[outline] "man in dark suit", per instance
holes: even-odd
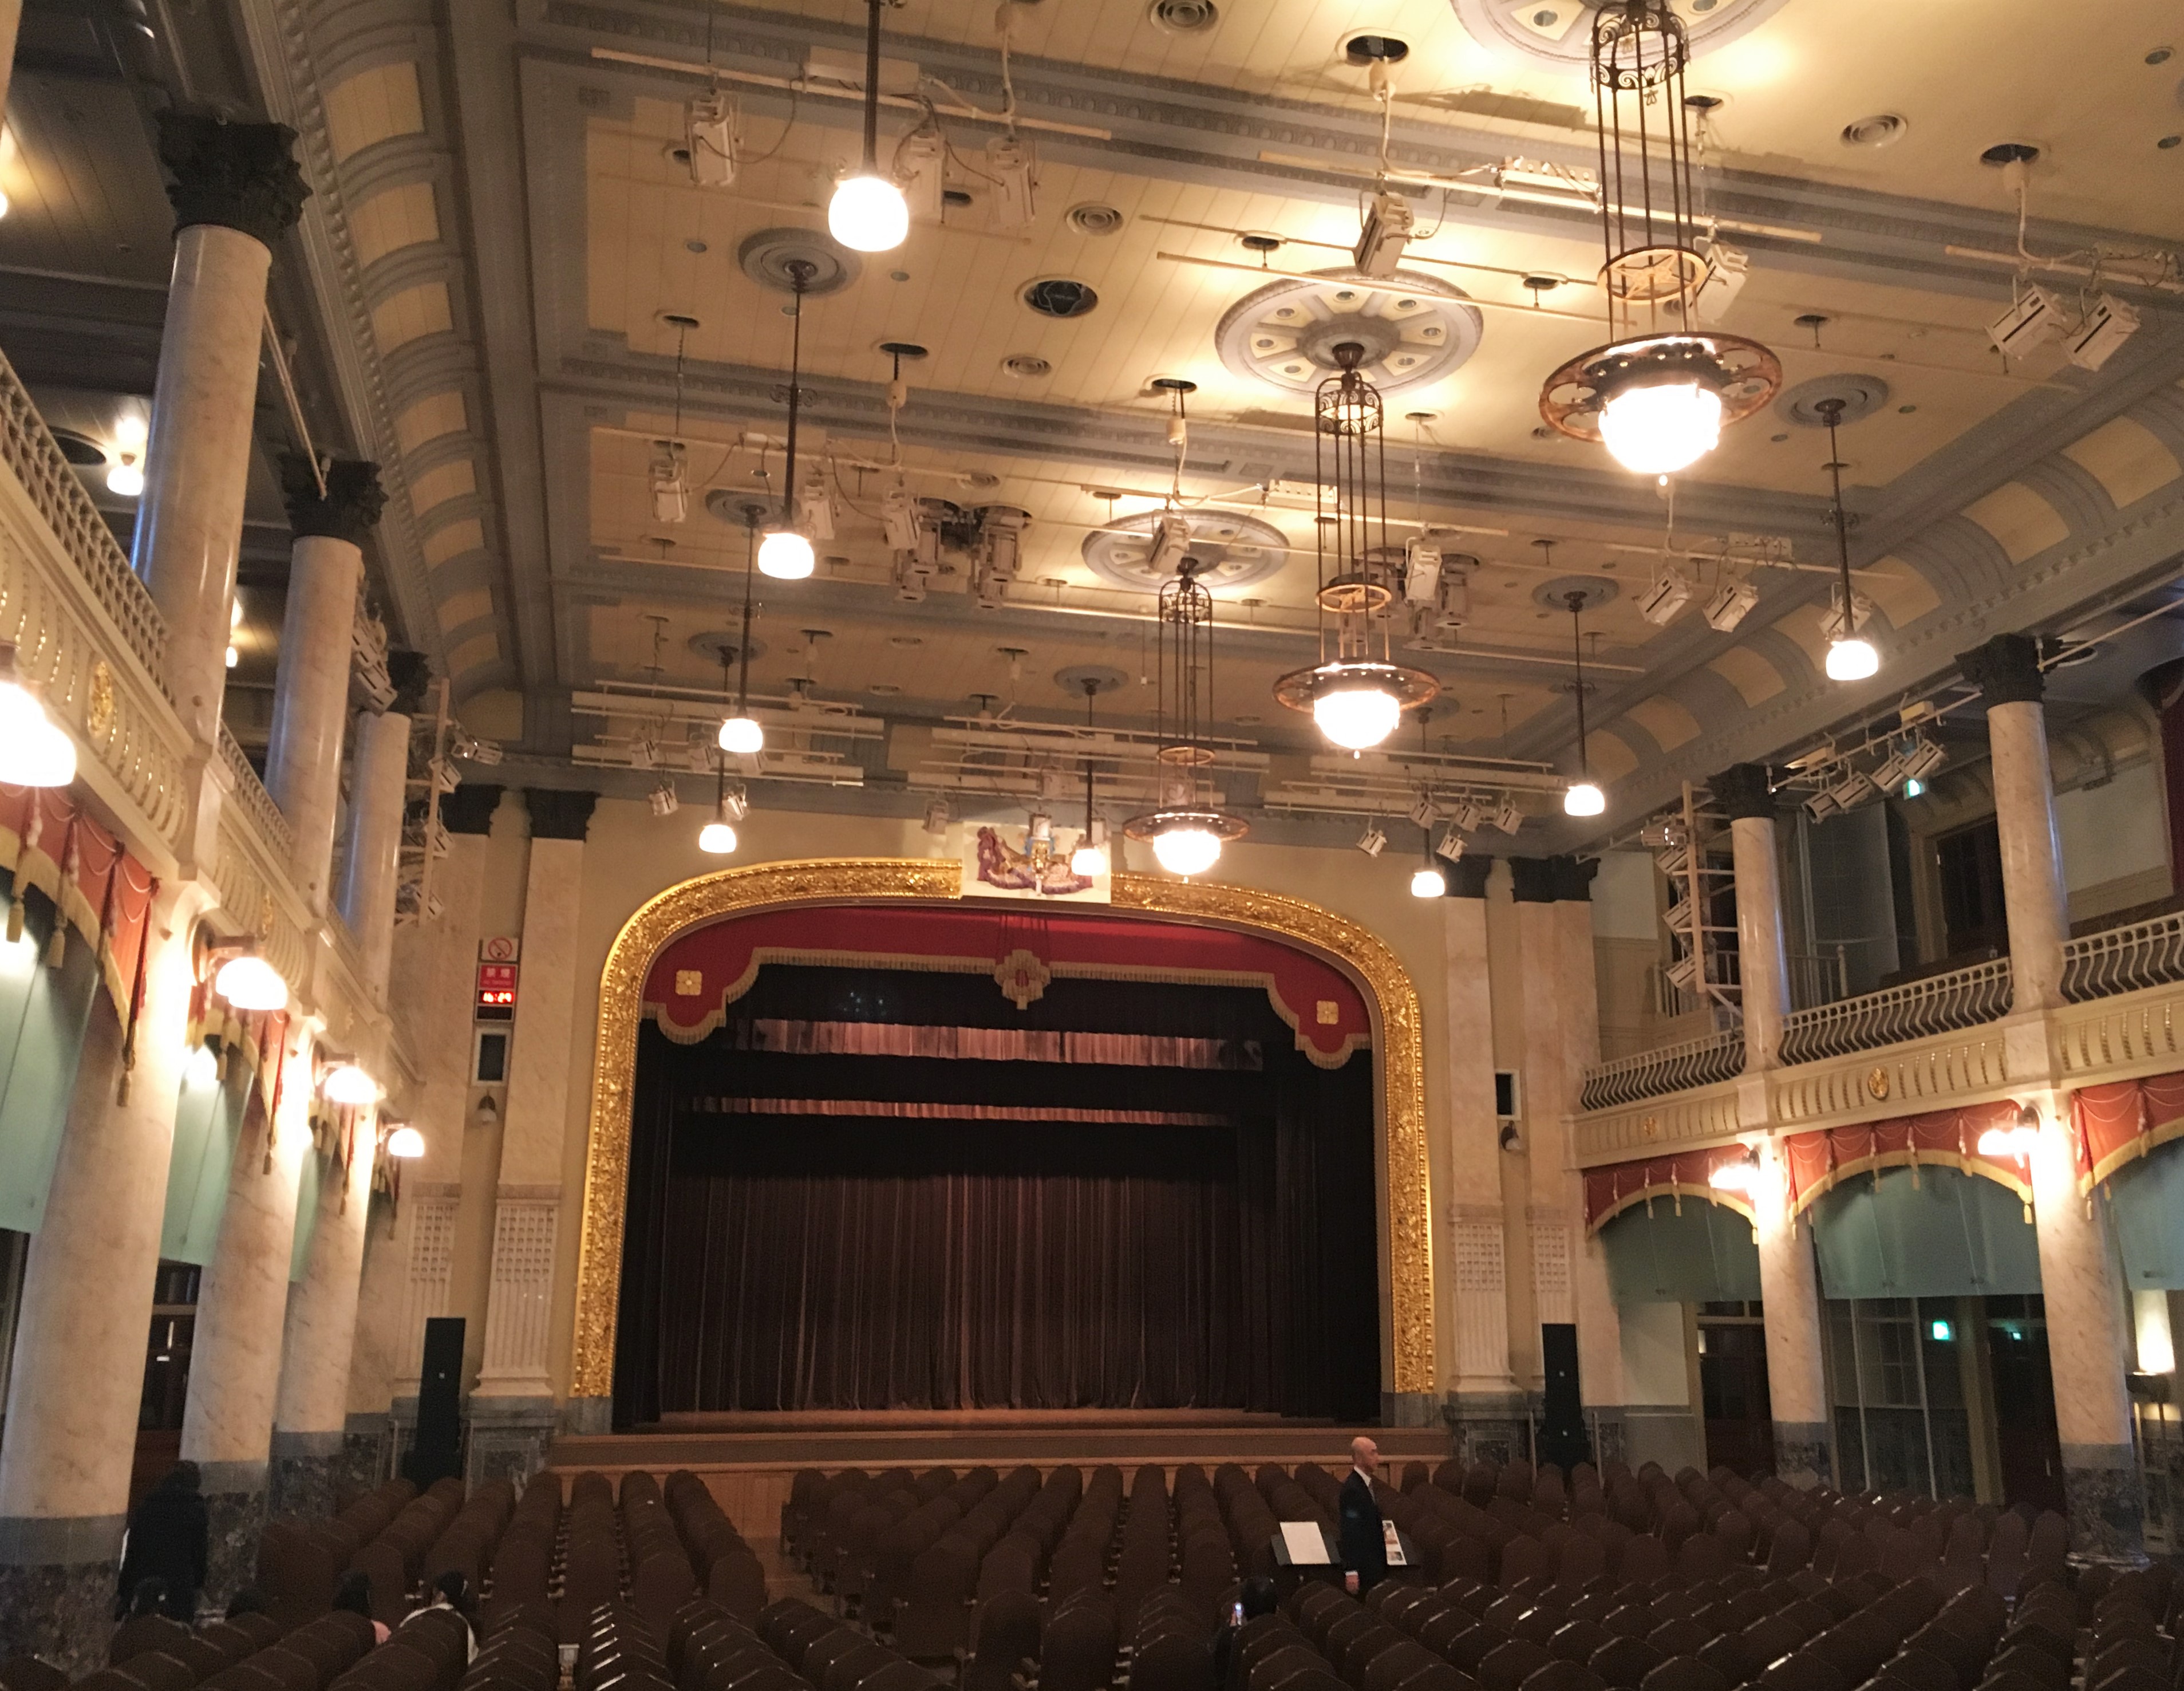
[[[1339,1501],[1340,1560],[1345,1571],[1345,1589],[1360,1596],[1386,1576],[1387,1564],[1382,1515],[1371,1489],[1381,1462],[1375,1442],[1362,1436],[1351,1441],[1352,1470],[1340,1487]]]

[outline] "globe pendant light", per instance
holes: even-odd
[[[287,983],[268,962],[254,952],[247,952],[230,957],[219,967],[213,981],[214,991],[237,1010],[259,1012],[283,1009],[288,1001]]]
[[[21,786],[47,788],[67,787],[76,773],[76,753],[73,739],[48,717],[40,701],[15,678],[15,645],[0,642],[0,782]]]
[[[862,159],[858,172],[838,181],[828,207],[828,232],[842,245],[863,253],[887,252],[900,245],[908,233],[909,208],[900,187],[881,174],[878,162],[878,131],[882,0],[867,0],[868,8]]]
[[[1847,550],[1847,518],[1841,496],[1840,455],[1837,447],[1837,428],[1845,404],[1841,398],[1831,396],[1819,402],[1828,427],[1834,524],[1838,548],[1839,582],[1839,621],[1825,658],[1825,671],[1830,680],[1853,681],[1869,678],[1879,672],[1879,656],[1873,645],[1857,633],[1856,612]]]
[[[786,265],[794,299],[782,516],[766,531],[756,555],[757,570],[775,579],[793,580],[810,578],[816,561],[810,539],[800,532],[796,480],[798,428],[800,405],[800,338],[803,297],[816,268],[806,260],[792,260]]]
[[[1780,363],[1763,344],[1701,325],[1701,293],[1714,267],[1696,248],[1698,232],[1685,71],[1690,51],[1684,25],[1668,0],[1599,0],[1591,22],[1591,79],[1595,94],[1604,249],[1600,281],[1607,294],[1610,340],[1563,364],[1544,383],[1539,406],[1546,423],[1567,436],[1603,444],[1619,464],[1637,473],[1669,476],[1685,469],[1716,446],[1723,427],[1753,414],[1772,400],[1782,383]]]
[[[1106,852],[1095,842],[1095,773],[1092,758],[1088,755],[1084,761],[1085,793],[1085,819],[1084,830],[1071,855],[1070,869],[1074,875],[1091,879],[1107,871],[1108,862]],[[1086,697],[1088,737],[1092,729],[1093,700],[1101,684],[1097,675],[1086,675],[1080,682]]]
[[[1199,772],[1212,763],[1215,753],[1201,741],[1203,729],[1212,721],[1212,600],[1197,578],[1198,561],[1186,555],[1175,577],[1162,586],[1157,604],[1159,669],[1156,769],[1160,798],[1156,807],[1125,823],[1126,836],[1150,843],[1162,868],[1187,879],[1211,870],[1226,843],[1244,836],[1247,824],[1219,809],[1201,782]]]
[[[354,1062],[343,1061],[328,1069],[320,1089],[329,1102],[343,1106],[360,1106],[375,1102],[378,1096],[378,1086],[369,1073]]]
[[[1438,682],[1425,672],[1392,662],[1389,609],[1396,594],[1401,549],[1388,541],[1382,397],[1360,371],[1364,346],[1347,340],[1332,349],[1340,371],[1320,384],[1315,396],[1316,538],[1320,663],[1280,677],[1274,686],[1275,699],[1289,708],[1310,712],[1321,733],[1334,745],[1356,753],[1379,745],[1396,730],[1405,711],[1426,705],[1438,692]]]
[[[1566,603],[1573,617],[1573,639],[1575,673],[1574,693],[1576,705],[1580,769],[1579,780],[1566,790],[1563,799],[1565,814],[1580,818],[1600,816],[1605,810],[1604,792],[1591,776],[1588,758],[1580,617],[1586,600],[1583,590],[1573,590],[1566,595]]]
[[[753,570],[756,554],[757,528],[764,508],[755,503],[744,506],[747,535],[746,569],[738,660],[738,678],[735,711],[722,722],[716,740],[722,751],[740,756],[755,756],[764,748],[764,728],[749,713],[748,688],[752,607]],[[727,689],[727,655],[722,651],[724,693]]]
[[[426,1143],[421,1133],[412,1126],[403,1125],[393,1126],[387,1135],[386,1141],[386,1152],[389,1158],[406,1160],[421,1158],[426,1152]]]

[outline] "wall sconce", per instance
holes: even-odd
[[[257,952],[255,940],[246,937],[220,938],[201,928],[198,939],[206,963],[214,967],[211,978],[214,991],[237,1010],[258,1013],[285,1009],[288,997],[287,983]]]
[[[415,1128],[406,1124],[394,1125],[387,1131],[384,1141],[385,1152],[389,1158],[407,1160],[423,1157],[426,1147],[423,1136]]]
[[[500,1120],[500,1109],[493,1096],[489,1091],[482,1096],[474,1108],[473,1118],[478,1127],[489,1128],[498,1125]]]
[[[340,1106],[360,1107],[376,1102],[380,1096],[378,1084],[353,1058],[341,1054],[323,1052],[318,1085],[327,1102]]]

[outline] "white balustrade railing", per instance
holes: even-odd
[[[233,799],[250,818],[284,866],[293,854],[293,833],[290,823],[270,796],[244,751],[223,720],[219,729],[219,751],[234,781]]]
[[[2064,944],[2062,990],[2066,1001],[2075,1002],[2109,996],[2148,987],[2184,981],[2184,912],[2171,913],[2070,940]]]
[[[0,356],[0,459],[14,474],[157,687],[164,688],[164,623],[150,594],[53,436],[12,366]]]
[[[2004,957],[1964,968],[1795,1013],[1786,1019],[1779,1056],[1784,1064],[1795,1064],[1873,1049],[1997,1020],[2008,1012],[2012,1001],[2011,960]]]
[[[1736,1077],[1742,1070],[1746,1055],[1742,1029],[1734,1028],[1591,1067],[1585,1071],[1580,1105],[1585,1110],[1607,1108]]]

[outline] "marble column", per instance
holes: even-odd
[[[12,64],[19,36],[23,0],[0,0],[0,114],[4,114],[11,77]]]
[[[103,991],[94,997],[77,1080],[39,1228],[30,1246],[0,1449],[0,1639],[81,1674],[104,1665],[133,1457],[192,977],[187,937],[198,900],[193,891],[163,890],[154,907],[141,1007],[132,1033]]]
[[[516,1011],[498,1185],[482,1367],[471,1401],[471,1475],[473,1482],[529,1472],[540,1464],[557,1420],[549,1368],[555,1247],[563,1210],[564,1148],[569,1112],[570,1055],[576,1021],[577,918],[581,904],[584,841],[596,794],[525,790],[532,834],[524,901],[522,974]]]
[[[1810,1230],[1791,1214],[1787,1170],[1776,1139],[1764,1138],[1759,1145],[1759,1175],[1752,1194],[1755,1241],[1758,1253],[1776,1471],[1787,1483],[1804,1488],[1835,1485],[1834,1430],[1825,1375],[1820,1295]]]
[[[348,1376],[359,1303],[360,1280],[379,1126],[373,1111],[359,1112],[348,1141],[348,1164],[326,1160],[303,1277],[289,1286],[270,1456],[269,1505],[275,1513],[298,1518],[332,1515],[337,1487],[350,1475],[346,1442]]]
[[[1730,816],[1747,1074],[1754,1074],[1775,1064],[1790,999],[1776,840],[1775,808],[1765,767],[1749,763],[1733,766],[1713,778],[1709,785],[1713,798]]]
[[[393,705],[382,715],[360,712],[353,761],[349,833],[339,908],[361,952],[367,986],[383,1000],[391,972],[399,859],[411,739],[412,713],[419,707],[429,675],[421,654],[393,651],[387,661],[397,693]]]
[[[2044,716],[2044,677],[2038,667],[2038,645],[2031,636],[2006,633],[1958,658],[1963,673],[1981,689],[1987,721],[2014,991],[2013,1012],[2020,1015],[2060,1007],[2064,944],[2069,937],[2068,911]]]
[[[1446,1244],[1435,1252],[1442,1284],[1437,1288],[1444,1408],[1458,1460],[1505,1460],[1526,1454],[1526,1398],[1510,1368],[1505,1208],[1502,1200],[1502,1161],[1496,1107],[1492,996],[1486,887],[1495,859],[1473,855],[1448,866],[1449,896],[1441,901],[1445,985],[1447,1153],[1442,1160],[1446,1188],[1436,1193],[1435,1214],[1446,1217]]]
[[[339,460],[326,468],[322,495],[309,460],[292,455],[282,462],[284,491],[294,538],[279,654],[273,717],[266,765],[266,789],[289,823],[293,834],[292,874],[314,913],[326,913],[340,790],[342,752],[364,543],[385,501],[375,464]]]
[[[2042,1121],[2031,1160],[2033,1204],[2064,1490],[2072,1550],[2098,1558],[2142,1558],[2144,1493],[2134,1448],[2132,1420],[2126,1377],[2134,1353],[2127,1294],[2117,1272],[2119,1255],[2106,1235],[2106,1205],[2081,1192],[2065,1091],[2042,1091],[2028,1099]]]
[[[276,1104],[270,1116],[262,1103],[249,1109],[232,1158],[224,1208],[210,1260],[202,1277],[181,1448],[182,1458],[199,1464],[212,1524],[208,1594],[220,1601],[251,1578],[258,1538],[264,1523],[301,1164],[312,1143],[309,1116],[315,1076],[313,1043],[309,1035],[292,1024],[285,1037]]]
[[[135,566],[148,587],[165,622],[166,684],[201,753],[216,741],[226,674],[225,663],[249,464],[271,248],[296,222],[308,193],[291,153],[295,132],[281,125],[234,123],[170,111],[158,116],[160,159],[175,177],[168,191],[177,217],[176,252],[165,312],[135,540]]]

